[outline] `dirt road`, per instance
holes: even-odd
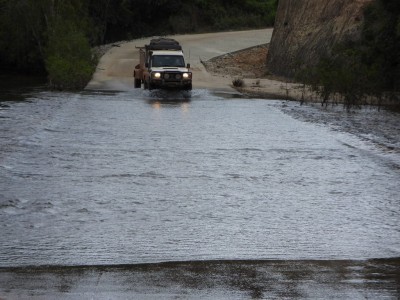
[[[217,56],[262,44],[268,43],[271,39],[273,28],[258,30],[200,34],[171,36],[182,44],[185,54],[187,62],[191,63],[193,74],[193,88],[207,88],[217,90],[233,90],[230,86],[232,79],[228,76],[226,77],[213,75],[207,72],[201,61],[206,61]],[[139,59],[136,46],[142,46],[150,42],[150,38],[145,38],[122,43],[110,49],[101,59],[91,82],[87,85],[86,89],[105,90],[129,90],[133,88],[133,70]]]

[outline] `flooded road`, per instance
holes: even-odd
[[[140,91],[120,92],[84,92],[79,94],[39,92],[22,102],[3,102],[0,111],[0,298],[16,290],[30,289],[22,274],[38,273],[36,268],[46,268],[40,272],[71,274],[88,272],[96,277],[100,272],[90,266],[111,266],[107,274],[112,278],[113,266],[168,262],[188,262],[181,271],[191,275],[191,264],[203,261],[216,261],[207,265],[212,268],[224,261],[271,262],[254,268],[244,264],[255,272],[253,279],[269,275],[278,264],[282,268],[326,270],[322,261],[335,266],[328,271],[336,278],[338,265],[345,264],[361,276],[347,279],[364,281],[370,277],[362,272],[371,259],[394,259],[377,267],[388,279],[384,289],[352,289],[348,296],[372,297],[381,291],[390,299],[398,296],[400,244],[400,167],[398,114],[374,111],[348,114],[346,123],[336,122],[331,112],[321,119],[321,111],[294,103],[268,100],[234,98],[213,94],[206,90],[195,90],[189,95]],[[356,129],[348,130],[343,124],[360,123],[360,114],[368,114],[377,120],[386,113],[391,121],[388,136],[382,137]],[[22,275],[19,285],[12,278]],[[55,278],[43,275],[53,285]],[[218,296],[219,285],[211,292]],[[265,295],[262,288],[257,298]],[[324,293],[314,290],[316,297]]]

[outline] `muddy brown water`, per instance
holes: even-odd
[[[327,111],[288,102],[216,95],[206,90],[195,90],[188,94],[132,90],[123,92],[103,92],[63,93],[35,91],[24,101],[9,101],[3,93],[0,111],[0,298],[67,298],[126,298],[129,293],[140,298],[156,297],[261,298],[353,298],[395,299],[399,296],[400,218],[400,145],[398,113],[371,109],[345,113],[336,108]]]

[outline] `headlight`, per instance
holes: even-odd
[[[183,78],[186,79],[190,78],[190,74],[188,73],[183,73]]]
[[[161,73],[157,72],[153,74],[153,78],[159,79],[160,77],[161,79]]]

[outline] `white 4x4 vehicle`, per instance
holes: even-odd
[[[169,88],[187,90],[192,90],[192,74],[190,70],[190,64],[185,65],[184,55],[181,47],[177,41],[170,39],[161,38],[151,40],[150,44],[143,47],[139,47],[140,55],[140,63],[135,68],[134,74],[135,80],[135,87],[137,88],[141,87],[141,83],[143,83],[145,89],[154,89],[158,88],[165,89]]]

